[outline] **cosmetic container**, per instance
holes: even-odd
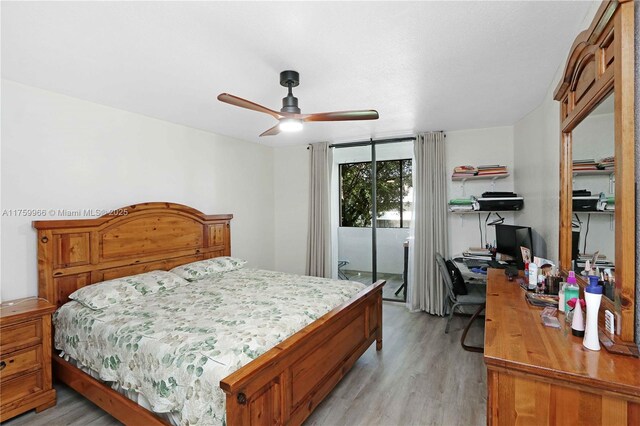
[[[566,322],[570,323],[572,319],[572,315],[571,310],[567,303],[567,302],[573,298],[579,298],[579,287],[578,287],[574,271],[569,271],[565,287],[564,294],[564,304],[565,316]]]
[[[585,288],[585,297],[587,312],[587,318],[583,343],[584,347],[590,350],[599,351],[600,347],[598,335],[598,314],[602,296],[603,286],[594,285],[596,286],[590,285]]]
[[[573,335],[579,337],[584,337],[585,333],[585,326],[584,317],[581,304],[580,299],[576,299],[576,302],[573,311],[571,326]]]

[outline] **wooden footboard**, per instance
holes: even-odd
[[[226,410],[228,425],[248,425],[301,424],[333,388],[375,340],[377,350],[382,350],[382,288],[386,282],[379,281],[365,289],[349,302],[333,310],[250,363],[222,380],[219,385],[227,395]]]

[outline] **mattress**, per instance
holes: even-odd
[[[102,381],[117,383],[117,387],[129,394],[139,394],[153,412],[168,414],[174,424],[189,425],[225,424],[225,395],[219,387],[220,380],[248,363],[329,311],[350,299],[366,286],[361,283],[295,275],[247,268],[207,277],[158,294],[147,295],[99,310],[93,310],[73,301],[62,306],[53,316],[55,331],[55,347],[85,370],[89,370]]]

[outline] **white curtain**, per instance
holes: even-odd
[[[440,253],[446,258],[448,253],[447,232],[447,196],[446,192],[447,174],[445,160],[444,134],[440,132],[431,132],[417,135],[414,145],[413,178],[414,190],[414,216],[410,252],[409,282],[407,300],[407,307],[411,310],[422,310],[435,315],[444,315],[446,292],[435,259],[435,253]]]
[[[331,271],[330,212],[329,183],[331,160],[331,151],[327,142],[310,144],[309,216],[308,221],[307,254],[306,263],[306,274],[321,277],[331,277]]]

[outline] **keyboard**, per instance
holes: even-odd
[[[473,268],[477,268],[486,267],[488,264],[488,262],[474,259],[465,259],[464,262],[465,266],[469,269]]]
[[[495,260],[491,260],[487,262],[488,266],[492,268],[503,269],[504,269],[508,266],[507,264],[503,264]]]

